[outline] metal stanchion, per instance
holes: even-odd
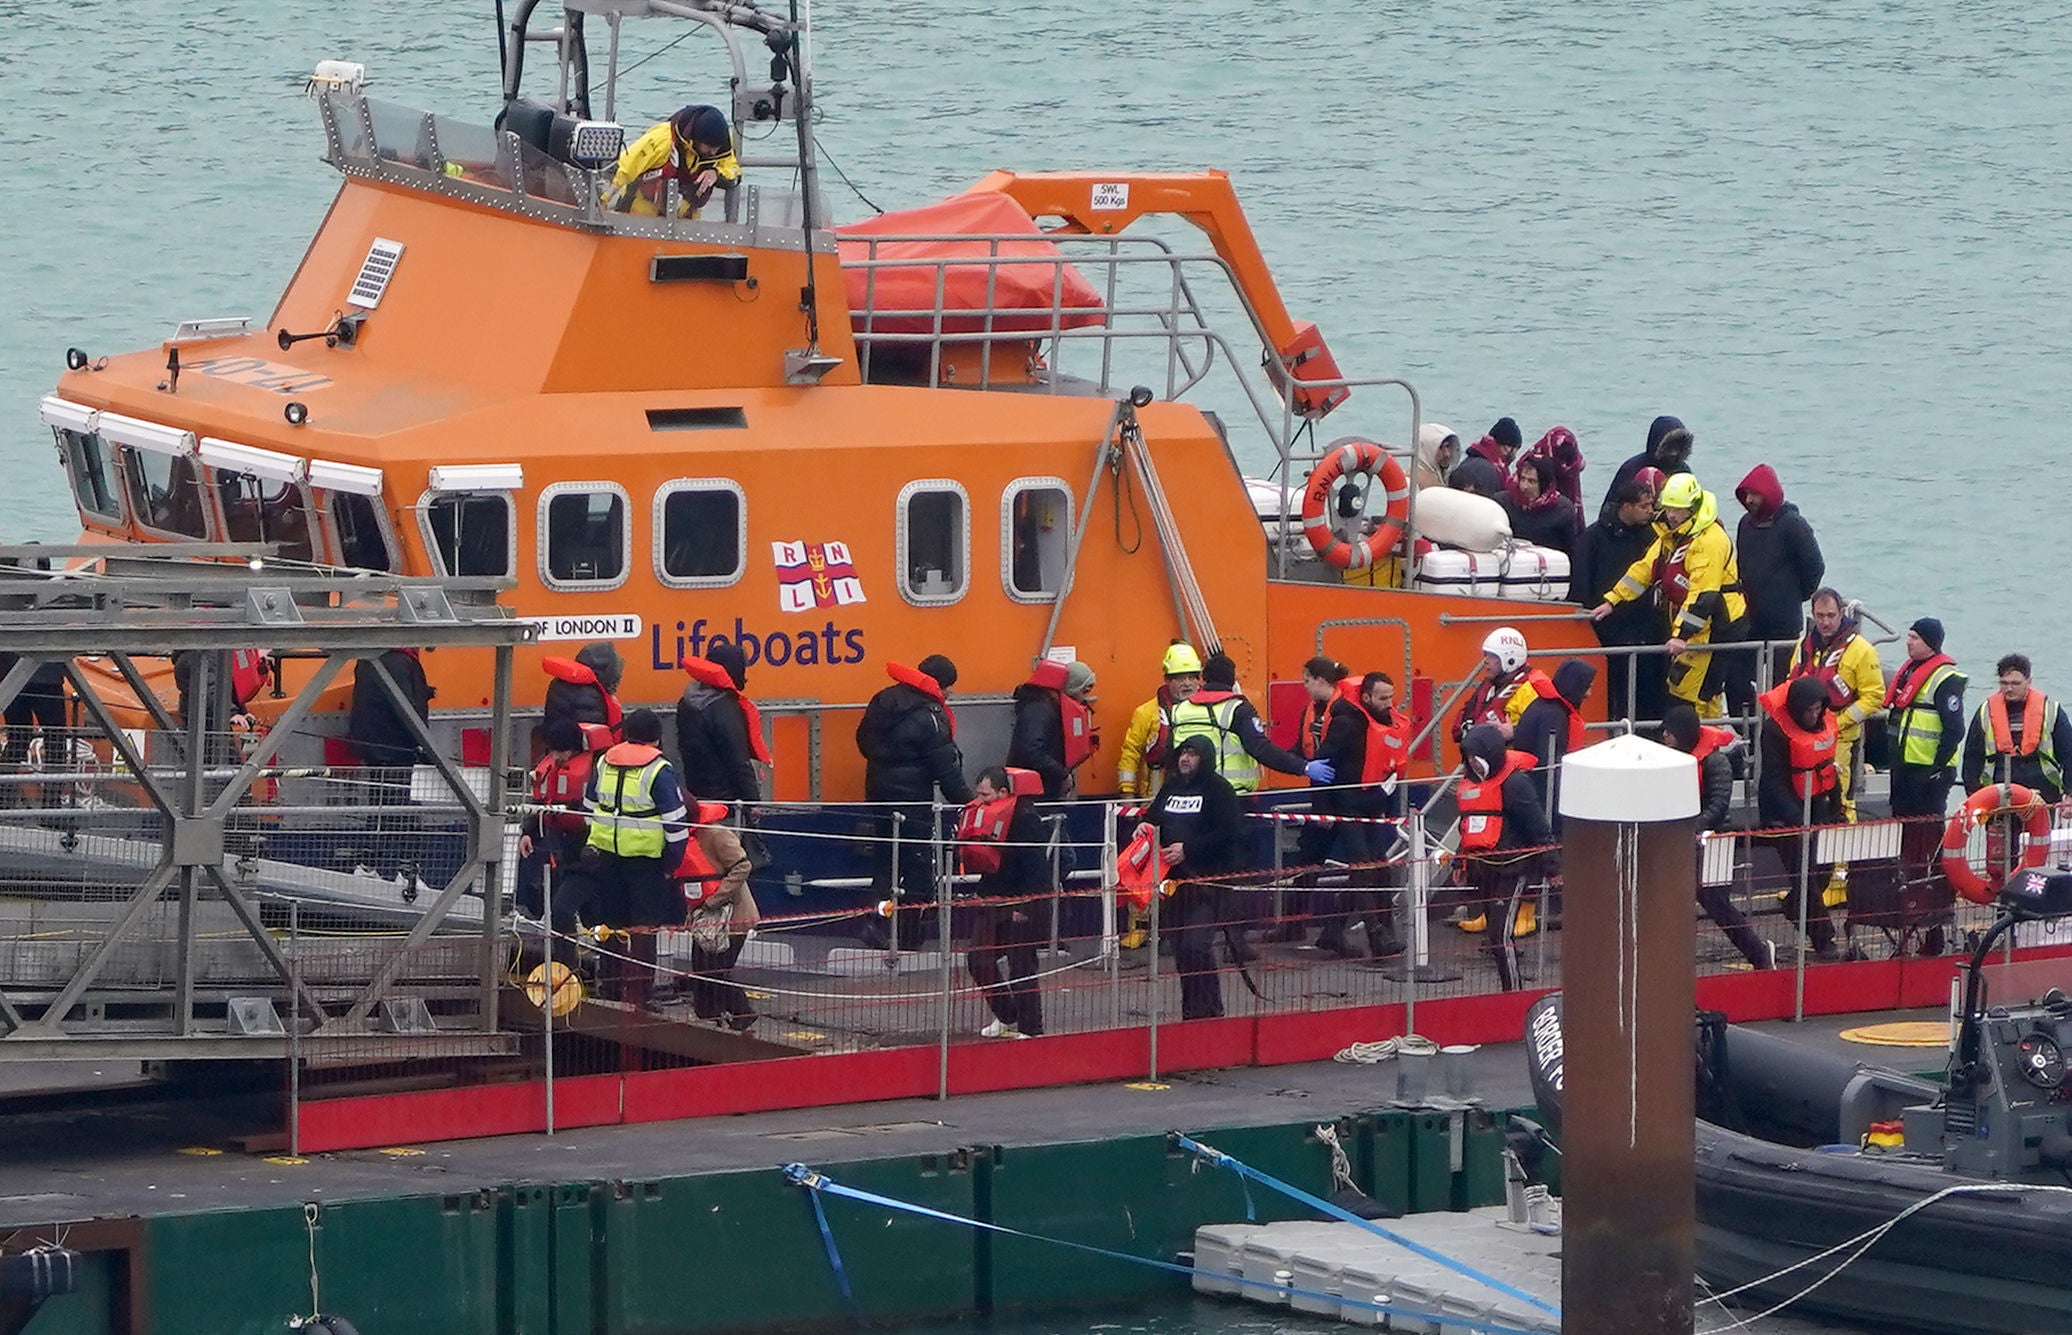
[[[1156,1084],[1159,1070],[1159,1025],[1161,1002],[1159,988],[1160,916],[1165,868],[1163,862],[1162,847],[1154,841],[1152,855],[1151,897],[1146,948],[1148,952],[1147,979],[1149,1018],[1148,1050],[1149,1054],[1148,1080]]]
[[[1047,957],[1056,958],[1066,953],[1060,946],[1061,908],[1064,881],[1061,864],[1062,846],[1066,817],[1063,813],[1046,817],[1049,830],[1046,852],[1050,875],[1050,926],[1048,947],[1044,953]]]
[[[1812,895],[1809,883],[1811,854],[1814,836],[1810,828],[1811,786],[1809,781],[1808,790],[1803,796],[1797,888],[1799,892],[1798,918],[1799,948],[1794,987],[1794,1021],[1803,1021],[1805,1014],[1804,1001],[1807,964],[1808,926]]]
[[[544,960],[541,969],[543,984],[545,1111],[545,1134],[552,1138],[556,1130],[554,1014],[558,992],[555,968],[555,943],[552,906],[553,898],[553,860],[549,855],[542,869],[542,899]]]
[[[888,971],[898,973],[899,961],[901,916],[899,912],[902,888],[902,870],[901,847],[905,812],[896,809],[891,812],[891,852],[890,869],[885,906],[888,911],[887,947],[885,964]]]
[[[300,1158],[300,1056],[302,975],[299,936],[299,900],[289,899],[290,975],[289,1063],[290,1067],[289,1152],[291,1157]]]
[[[939,936],[941,1007],[939,1039],[938,1100],[945,1101],[948,1096],[948,1068],[952,1018],[952,878],[941,833],[940,813],[938,809],[931,834]]]
[[[1119,873],[1118,825],[1122,803],[1104,804],[1101,859],[1104,885],[1102,934],[1108,967],[1111,1018],[1109,1027],[1120,1030],[1122,1024],[1120,925],[1117,912],[1116,895]]]

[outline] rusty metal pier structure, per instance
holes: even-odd
[[[64,711],[65,726],[19,724],[0,757],[0,1060],[293,1059],[300,1062],[494,1056],[516,1050],[498,1018],[505,908],[512,651],[536,632],[496,602],[504,581],[429,580],[272,563],[269,548],[224,544],[163,544],[146,554],[95,547],[0,547],[0,708],[29,693]],[[486,767],[464,771],[418,719],[379,656],[394,649],[489,649],[496,659]],[[347,682],[371,674],[414,731],[425,758],[404,787],[370,782],[370,771],[328,763],[323,727],[336,728]],[[263,730],[230,731],[230,657],[257,647],[282,655]],[[177,654],[181,704],[166,702]]]

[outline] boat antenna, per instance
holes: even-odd
[[[508,62],[507,41],[505,27],[506,22],[504,0],[494,0],[494,7],[497,31],[499,62],[500,92],[504,89],[504,81],[508,76]]]
[[[794,81],[794,117],[799,146],[800,175],[802,203],[801,214],[806,268],[801,300],[807,323],[809,357],[819,354],[819,332],[813,239],[815,229],[814,192],[817,174],[813,160],[812,103],[807,25],[801,21],[800,0],[789,0],[791,27],[789,53]]]

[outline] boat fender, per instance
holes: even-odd
[[[1941,845],[1941,868],[1954,889],[1967,900],[1981,904],[1992,904],[2006,880],[2005,859],[1989,857],[1987,871],[1982,874],[1968,860],[1966,847],[1971,829],[2005,814],[2021,818],[2026,843],[2014,870],[2032,870],[2042,867],[2050,856],[2050,807],[2033,791],[2019,784],[1988,785],[1970,794],[1948,821]]]
[[[1416,522],[1418,537],[1476,552],[1494,552],[1508,544],[1512,537],[1509,518],[1501,503],[1491,498],[1447,487],[1426,487],[1419,491],[1416,500]]]

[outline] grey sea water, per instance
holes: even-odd
[[[1581,436],[1593,500],[1657,412],[1676,412],[1697,431],[1696,470],[1723,497],[1754,462],[1771,461],[1819,531],[1835,582],[1895,624],[1939,614],[1975,683],[2005,649],[2029,650],[2046,689],[2072,691],[2072,636],[2062,592],[2071,507],[2055,459],[2072,337],[2072,132],[2057,103],[2072,74],[2066,6],[1986,6],[1945,0],[1541,3],[1363,0],[1169,2],[936,0],[926,4],[818,4],[821,144],[863,192],[888,209],[940,198],[993,168],[1225,168],[1232,172],[1292,310],[1321,324],[1349,373],[1402,373],[1421,388],[1428,414],[1472,436],[1506,413],[1533,435],[1559,421]],[[69,537],[71,511],[35,408],[72,344],[98,353],[154,344],[181,317],[267,313],[336,188],[299,77],[324,56],[365,60],[380,96],[485,120],[495,110],[495,35],[489,0],[75,4],[0,0],[0,157],[9,191],[0,225],[0,538]],[[716,95],[718,68],[696,41],[649,63],[620,114],[629,120]],[[1401,404],[1371,390],[1340,411],[1330,426],[1401,438]],[[840,218],[869,211],[830,179]],[[629,60],[661,44],[636,31]]]

